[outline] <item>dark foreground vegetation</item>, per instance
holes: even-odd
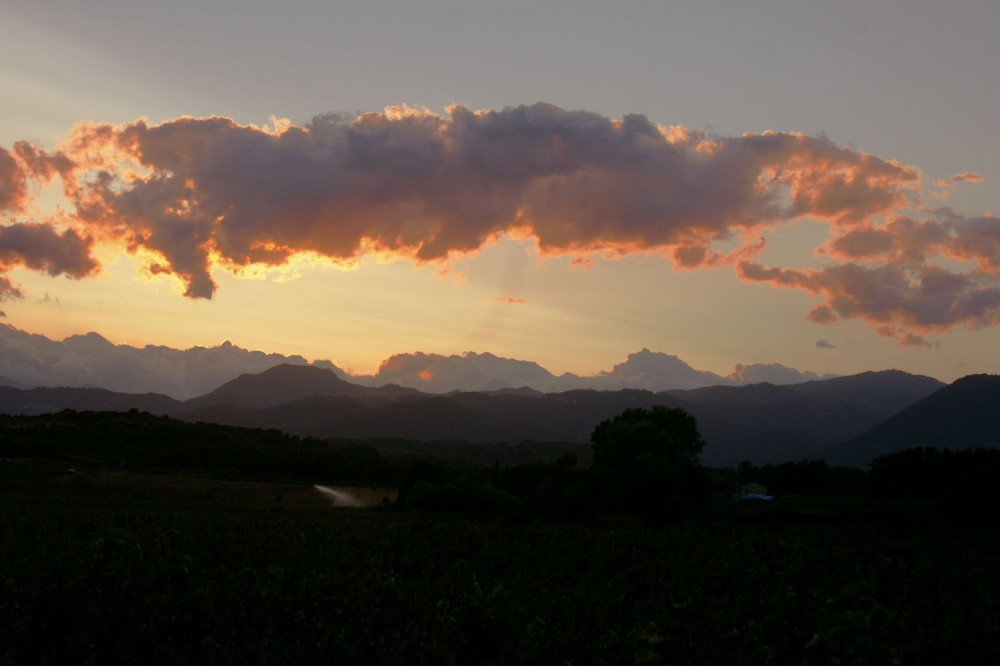
[[[595,428],[593,466],[583,469],[567,454],[530,463],[476,465],[383,455],[371,446],[291,439],[275,432],[182,424],[140,414],[73,414],[3,420],[0,431],[0,663],[377,663],[381,664],[564,663],[879,664],[1000,663],[1000,532],[992,527],[989,481],[1000,468],[997,452],[939,452],[921,449],[880,459],[867,474],[811,462],[710,471],[697,464],[701,436],[681,411],[636,410]],[[311,488],[311,483],[389,485],[400,490],[398,503],[371,509],[338,509]],[[735,488],[748,481],[766,484],[775,501],[732,502]]]

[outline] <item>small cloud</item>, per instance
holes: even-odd
[[[24,294],[22,290],[11,282],[6,276],[0,275],[0,302],[5,301],[19,300],[24,298]]]
[[[825,340],[816,340],[815,346],[820,349],[835,349],[836,346],[829,342]]]
[[[508,304],[525,304],[529,302],[526,299],[508,296],[498,296],[494,297],[484,298],[484,302],[492,302]]]
[[[962,173],[956,174],[948,178],[937,181],[936,184],[940,187],[949,187],[959,182],[974,183],[981,183],[983,180],[982,176],[973,172]]]
[[[6,318],[6,314],[4,311],[0,310],[0,318]]]
[[[838,321],[839,317],[828,305],[819,305],[807,314],[807,319],[815,323],[824,324],[829,324]],[[820,346],[818,342],[816,346]]]

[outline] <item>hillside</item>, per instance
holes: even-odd
[[[900,372],[872,373],[785,386],[763,383],[744,386],[719,386],[656,393],[635,389],[612,391],[578,390],[542,394],[531,390],[501,390],[488,393],[464,392],[435,395],[397,386],[365,387],[344,380],[331,370],[301,365],[279,365],[257,374],[244,374],[199,397],[183,402],[155,394],[123,394],[95,389],[17,389],[0,386],[0,411],[15,414],[37,414],[65,409],[125,411],[135,409],[191,422],[201,421],[236,426],[277,429],[293,435],[323,438],[394,438],[421,441],[447,440],[480,443],[551,441],[587,443],[596,424],[630,407],[647,407],[658,404],[685,409],[695,416],[707,445],[701,459],[711,466],[733,466],[744,460],[757,464],[813,458],[881,423],[898,406],[908,406],[936,389],[937,381]]]
[[[408,389],[393,385],[388,385],[377,388],[365,387],[341,379],[333,370],[311,366],[280,364],[262,372],[254,374],[246,373],[206,394],[185,402],[185,411],[211,405],[225,404],[239,406],[265,408],[289,403],[311,397],[377,395],[393,397],[420,394],[414,389]]]
[[[825,458],[833,464],[866,465],[874,458],[913,447],[932,447],[950,449],[999,446],[1000,439],[1000,375],[971,375],[962,378],[910,406],[864,433],[825,452]]]
[[[44,388],[22,389],[0,386],[0,413],[9,414],[39,414],[69,409],[81,411],[126,411],[132,409],[158,414],[169,414],[180,410],[183,403],[167,396],[152,393],[142,394],[128,394],[93,388]]]
[[[733,465],[744,459],[756,464],[818,457],[825,449],[854,437],[881,422],[901,409],[926,396],[943,385],[936,380],[896,371],[868,372],[857,375],[783,386],[761,383],[742,387],[718,386],[667,392],[691,405],[687,409],[698,418],[704,437],[713,447],[706,447],[703,459],[710,464]]]

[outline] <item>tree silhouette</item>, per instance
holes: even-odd
[[[649,523],[669,522],[685,514],[691,505],[705,501],[711,492],[704,468],[697,458],[705,444],[698,431],[696,419],[683,409],[654,406],[650,408],[629,408],[616,417],[601,422],[594,430],[591,437],[594,459],[592,468],[605,505],[609,508],[638,513]]]
[[[595,467],[617,469],[650,464],[689,465],[697,463],[697,458],[705,444],[698,431],[696,419],[683,409],[654,406],[650,408],[629,408],[616,417],[601,422],[594,430],[591,438]]]

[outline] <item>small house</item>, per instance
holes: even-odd
[[[756,482],[751,482],[740,485],[737,498],[739,500],[745,499],[764,498],[764,497],[771,498],[768,495],[766,486]]]

